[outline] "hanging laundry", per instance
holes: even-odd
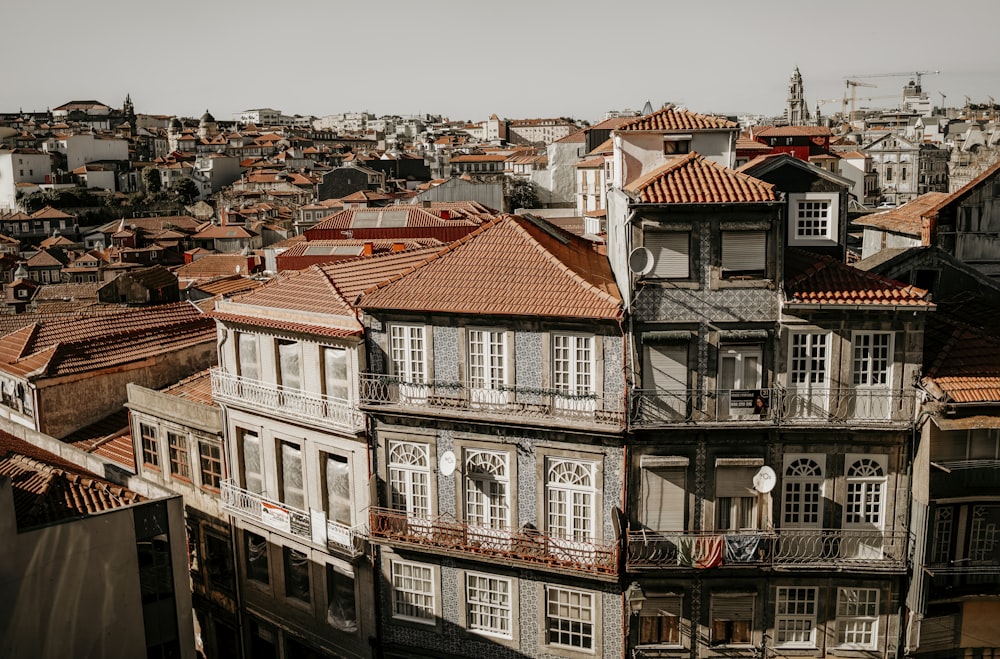
[[[724,562],[729,563],[741,563],[756,562],[761,538],[759,535],[740,534],[740,535],[725,535],[725,545]]]

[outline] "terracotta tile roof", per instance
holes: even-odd
[[[832,132],[829,127],[821,126],[770,126],[759,129],[755,133],[757,137],[778,137],[811,136],[831,136]]]
[[[355,319],[355,311],[323,270],[317,266],[311,266],[306,269],[285,273],[280,277],[271,280],[254,291],[232,298],[231,304],[220,310],[230,312],[238,305],[300,311],[318,314],[344,316]],[[351,326],[358,326],[356,322]]]
[[[128,409],[122,409],[89,426],[74,432],[60,440],[66,443],[71,444],[83,451],[96,454],[126,469],[132,473],[136,473],[136,466],[130,427]]]
[[[378,254],[368,257],[345,260],[319,266],[335,284],[346,300],[352,302],[363,292],[374,286],[411,269],[442,249],[440,244],[396,253]]]
[[[126,228],[132,226],[148,232],[158,231],[170,227],[187,232],[194,232],[206,224],[189,215],[181,215],[178,216],[140,217],[114,221],[99,227],[99,231],[106,233],[116,232],[123,223]]]
[[[728,120],[675,108],[669,105],[648,115],[631,119],[615,128],[616,132],[650,131],[657,132],[691,131],[704,130],[732,130],[737,128],[738,124]]]
[[[73,319],[38,322],[0,338],[0,370],[32,379],[91,371],[134,362],[215,339],[215,326],[195,307],[186,302],[130,310],[126,313],[98,315]]]
[[[221,239],[244,238],[248,238],[258,235],[254,232],[250,231],[243,226],[235,225],[212,225],[197,233],[193,237],[197,239]]]
[[[37,289],[33,298],[36,301],[40,301],[57,300],[61,301],[70,300],[96,300],[98,295],[98,290],[103,284],[103,282],[83,282],[79,283],[44,284]]]
[[[776,199],[773,185],[722,166],[693,152],[672,159],[626,186],[625,191],[638,196],[640,203],[666,204],[671,203],[741,203],[770,202]]]
[[[0,476],[9,477],[13,491],[14,509],[18,529],[22,530],[124,507],[143,500],[138,494],[95,475],[53,454],[0,430]]]
[[[163,393],[196,403],[218,407],[212,395],[211,380],[211,369],[205,369],[161,390]]]
[[[538,219],[509,215],[504,215],[433,255],[406,272],[366,292],[360,306],[364,309],[390,309],[485,315],[506,315],[617,319],[621,314],[621,300],[607,261],[590,242]]]
[[[443,245],[442,241],[435,238],[409,238],[400,240],[386,239],[348,239],[342,240],[330,239],[312,240],[295,244],[281,252],[280,258],[303,256],[335,256],[339,258],[362,256],[366,245],[370,244],[372,253],[383,253],[392,251],[400,246],[405,250],[426,247],[439,247]]]
[[[49,206],[46,206],[31,214],[31,217],[35,219],[65,219],[74,218],[75,216]]]
[[[933,217],[939,214],[941,210],[950,204],[961,200],[976,189],[982,183],[1000,172],[1000,161],[988,168],[978,176],[958,190],[948,195],[942,199],[935,205],[927,209],[923,215]]]
[[[815,305],[840,305],[903,306],[928,309],[933,308],[926,290],[904,284],[877,274],[856,269],[828,256],[820,256],[797,249],[789,249],[786,254],[784,290],[788,303]]]
[[[854,220],[854,224],[882,229],[920,238],[922,225],[921,216],[950,194],[942,192],[928,192],[898,207],[886,211],[870,214]]]
[[[599,168],[604,166],[605,160],[604,156],[597,156],[575,163],[574,166],[578,168]]]
[[[936,348],[932,353],[925,349],[925,355],[932,356],[932,360],[925,366],[924,387],[944,401],[963,403],[1000,402],[1000,338],[979,328],[971,327],[947,318],[940,318],[933,326],[929,326],[929,344]]]
[[[246,273],[248,269],[248,262],[251,257],[235,254],[208,254],[178,268],[175,272],[178,279],[192,279],[211,278]]]
[[[232,275],[196,283],[189,287],[201,291],[210,295],[231,295],[250,291],[260,287],[262,283],[256,280],[240,275]]]
[[[407,205],[379,208],[346,209],[328,217],[310,229],[310,231],[339,230],[358,228],[371,228],[402,227],[413,228],[457,226],[474,226],[479,223],[463,218],[446,220],[419,207]]]

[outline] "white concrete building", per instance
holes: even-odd
[[[51,174],[51,160],[48,154],[35,149],[16,149],[12,150],[0,150],[0,210],[15,211],[18,188],[24,184],[43,184],[48,182]]]

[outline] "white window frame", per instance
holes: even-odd
[[[597,599],[595,593],[577,589],[551,585],[545,585],[545,612],[544,645],[551,647],[564,648],[577,651],[595,652],[597,623],[595,614],[597,610]],[[570,639],[579,638],[580,644],[552,642],[553,633]],[[563,630],[553,627],[560,622],[568,626]],[[589,644],[585,643],[589,638]]]
[[[818,588],[806,586],[779,587],[776,592],[774,630],[776,647],[789,648],[814,648],[816,639]],[[801,626],[804,623],[808,624],[808,639],[788,640],[791,635],[801,636],[806,628]],[[792,628],[784,627],[791,624]]]
[[[394,324],[389,326],[389,359],[391,367],[391,374],[404,383],[419,384],[427,382],[428,377],[427,368],[427,331],[424,325],[412,325]]]
[[[351,379],[350,354],[346,347],[338,346],[322,345],[320,348],[323,372],[323,394],[329,398],[346,403],[351,400]],[[343,373],[338,372],[342,366]]]
[[[296,442],[283,439],[279,439],[277,449],[279,460],[279,474],[281,478],[279,493],[279,498],[282,503],[292,508],[304,511],[308,509],[305,455],[302,445]],[[297,487],[289,482],[289,476],[298,476],[301,481],[301,485]],[[297,460],[297,471],[294,465]]]
[[[433,565],[395,559],[390,559],[390,581],[392,589],[392,618],[427,625],[436,625],[437,611],[438,588],[436,571]],[[408,607],[405,612],[399,612],[402,606]],[[408,596],[411,601],[405,601]]]
[[[572,395],[588,395],[595,393],[596,359],[595,346],[597,337],[593,335],[569,334],[556,333],[552,337],[553,389]]]
[[[241,486],[249,492],[257,494],[264,494],[265,488],[263,445],[258,432],[244,428],[237,428],[239,459],[242,480]],[[247,443],[256,448],[257,460],[257,471],[249,471],[247,463]],[[259,482],[259,488],[251,487],[251,478]]]
[[[467,381],[472,406],[506,405],[511,395],[507,388],[512,380],[511,375],[513,359],[513,351],[510,345],[511,339],[509,332],[498,328],[470,327],[465,330]]]
[[[789,333],[789,348],[788,387],[799,389],[821,388],[825,389],[829,387],[830,340],[830,333],[823,331],[794,331]]]
[[[848,454],[845,458],[846,469],[845,474],[846,491],[843,511],[845,528],[873,528],[881,530],[884,526],[887,490],[886,456],[869,454],[861,455]]]
[[[759,344],[748,344],[742,345],[720,345],[718,363],[717,394],[720,418],[733,418],[759,416],[761,412],[755,412],[754,408],[732,408],[732,391],[761,390],[763,373],[763,346]],[[723,376],[724,364],[730,359],[733,363],[732,383],[726,383]],[[755,362],[754,373],[748,373],[748,366]]]
[[[508,531],[510,524],[510,457],[507,452],[476,449],[467,449],[465,457],[465,500],[466,522],[475,527],[497,531]]]
[[[789,194],[789,227],[788,236],[789,244],[797,246],[828,246],[837,244],[839,224],[839,195],[835,193],[808,192]],[[825,219],[816,215],[822,203],[826,203]],[[815,227],[803,226],[814,222],[818,223],[825,222],[825,226]],[[802,217],[802,213],[807,213],[807,217]]]
[[[796,454],[785,456],[782,480],[782,507],[781,528],[821,528],[823,521],[823,507],[825,472],[825,454]]]
[[[856,387],[886,389],[892,385],[893,352],[894,332],[853,332],[852,337],[852,360],[853,382]]]
[[[387,458],[390,507],[399,512],[405,512],[408,518],[427,519],[431,514],[430,444],[404,440],[388,440],[387,445]]]
[[[878,588],[867,588],[853,587],[851,588],[838,588],[836,615],[836,639],[837,647],[865,650],[877,650],[880,593]],[[859,637],[868,641],[857,641]]]
[[[598,492],[596,486],[596,462],[558,458],[549,458],[547,462],[545,488],[547,531],[551,537],[574,542],[591,543],[595,537],[596,523],[596,510],[598,503]]]
[[[513,640],[514,580],[493,574],[473,572],[466,572],[464,592],[466,611],[466,623],[469,631],[486,636]]]

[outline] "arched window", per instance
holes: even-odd
[[[388,457],[391,507],[395,510],[406,512],[408,516],[419,517],[430,516],[429,477],[429,445],[401,441],[397,442],[393,441],[388,446]]]
[[[853,462],[847,470],[847,496],[844,510],[845,524],[873,526],[881,528],[883,521],[884,490],[886,478],[884,469],[878,460],[866,457],[862,457]]]
[[[822,496],[823,474],[822,468],[816,460],[808,457],[802,457],[791,460],[785,468],[783,483],[784,510],[782,520],[782,527],[819,527],[822,521]]]
[[[469,524],[494,529],[506,529],[509,525],[509,502],[508,498],[509,486],[508,453],[485,451],[470,451],[467,455],[465,467],[466,481],[466,520]]]
[[[595,484],[595,465],[591,462],[558,459],[549,462],[546,480],[547,498],[547,528],[550,535],[577,541],[589,541],[594,538]]]

